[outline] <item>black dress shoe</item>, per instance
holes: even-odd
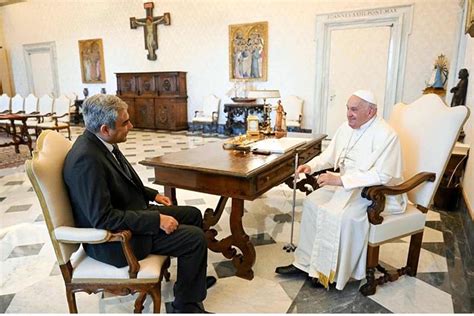
[[[307,275],[307,273],[306,272],[301,270],[295,266],[291,264],[287,266],[281,266],[276,268],[275,272],[278,274],[285,275]]]
[[[213,276],[207,276],[206,279],[206,289],[208,289],[212,287],[216,283],[217,279]]]
[[[194,313],[206,314],[211,313],[204,309],[203,305],[200,301],[196,303],[187,303],[182,306],[176,307],[173,302],[172,304],[171,302],[170,310],[166,312],[168,313],[177,313],[181,314]]]
[[[324,284],[323,286],[319,281],[318,278],[311,278],[311,284],[313,288],[324,288]]]

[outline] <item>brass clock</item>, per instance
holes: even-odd
[[[259,136],[259,120],[257,116],[253,115],[249,115],[247,118],[247,131],[246,133],[248,137],[252,137]]]

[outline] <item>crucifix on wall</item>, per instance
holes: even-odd
[[[154,2],[147,2],[143,4],[146,11],[146,18],[141,19],[137,19],[134,17],[130,17],[130,25],[131,29],[135,29],[139,26],[144,26],[145,47],[148,51],[147,60],[156,60],[157,56],[155,52],[158,48],[158,44],[157,25],[159,24],[170,25],[171,20],[169,11],[160,16],[153,17]]]

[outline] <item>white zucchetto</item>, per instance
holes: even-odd
[[[369,90],[359,90],[355,92],[352,94],[370,103],[377,105],[377,101],[375,96],[373,92]]]

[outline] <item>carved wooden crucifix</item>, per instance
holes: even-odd
[[[169,12],[164,13],[163,16],[159,16],[153,17],[154,2],[147,2],[143,4],[146,11],[146,18],[141,19],[137,19],[134,17],[130,17],[130,25],[131,29],[135,29],[139,26],[144,26],[145,47],[148,51],[147,60],[156,60],[157,56],[155,52],[158,48],[158,44],[157,25],[159,24],[170,25],[171,20]]]

